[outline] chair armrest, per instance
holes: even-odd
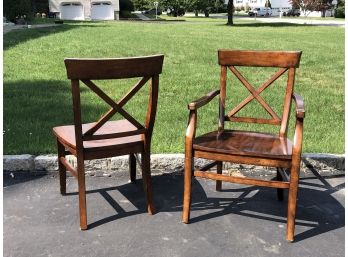
[[[296,107],[296,117],[299,118],[304,118],[305,116],[305,111],[303,98],[299,95],[295,93],[293,93],[292,96],[293,100],[294,99]]]
[[[195,101],[191,102],[188,106],[188,109],[192,110],[196,110],[201,107],[205,105],[211,101],[216,95],[219,95],[220,91],[221,90],[215,90],[200,98]]]

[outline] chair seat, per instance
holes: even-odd
[[[277,135],[272,134],[244,131],[225,130],[219,136],[217,131],[211,132],[195,138],[193,142],[193,149],[203,151],[236,155],[250,156],[254,157],[287,159],[291,159],[292,153],[292,142],[286,138],[282,138]]]
[[[131,136],[117,138],[98,140],[84,141],[83,143],[86,151],[91,150],[97,150],[100,148],[106,149],[109,148],[122,147],[141,144],[143,143],[142,135],[135,135]],[[95,135],[99,135],[138,130],[135,126],[127,120],[120,120],[116,121],[109,121],[105,123],[102,127],[95,132]],[[76,149],[75,130],[73,125],[54,127],[53,131],[56,137],[64,144],[68,146],[73,149]],[[96,123],[88,123],[82,125],[82,131],[83,133],[92,127]]]

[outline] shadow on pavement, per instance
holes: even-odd
[[[21,183],[23,183],[38,179],[43,178],[41,177],[47,176],[47,173],[41,172],[43,173],[34,172],[36,173],[24,172],[14,172],[16,173],[8,172],[4,172],[3,175],[3,187],[7,187],[15,185]]]
[[[192,187],[192,197],[191,210],[195,214],[190,218],[190,223],[195,223],[210,219],[227,215],[238,215],[282,223],[286,226],[287,196],[284,201],[277,201],[276,189],[253,187],[244,187],[223,183],[223,189],[222,193],[216,192],[214,184],[203,181],[199,181],[194,179]],[[316,236],[339,228],[344,227],[344,208],[341,203],[332,196],[333,193],[344,188],[344,183],[336,186],[332,186],[325,180],[332,177],[322,177],[318,172],[314,172],[315,177],[301,179],[300,184],[299,196],[296,220],[296,225],[306,227],[305,231],[298,234],[295,231],[295,242]],[[115,210],[117,214],[104,218],[89,225],[91,229],[123,217],[135,215],[146,212],[145,198],[142,187],[142,180],[137,180],[136,184],[130,184],[87,191],[88,194],[95,193],[100,193],[103,197]],[[155,207],[157,207],[157,212],[182,212],[182,203],[183,179],[181,175],[169,174],[153,177],[153,184]],[[117,190],[136,207],[136,210],[126,212],[110,194],[112,190]],[[67,195],[75,195],[78,193],[74,192]]]

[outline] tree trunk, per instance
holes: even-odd
[[[227,25],[228,25],[232,26],[233,24],[233,0],[229,0],[228,3],[227,8],[228,18]]]

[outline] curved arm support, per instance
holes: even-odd
[[[192,102],[188,105],[188,109],[192,110],[196,110],[201,107],[205,105],[211,101],[214,97],[220,94],[220,90],[215,90],[200,98]]]
[[[296,108],[296,117],[299,118],[304,118],[305,116],[305,111],[303,98],[299,95],[295,93],[294,94],[293,92],[292,97],[295,102]]]
[[[190,110],[189,119],[187,128],[186,133],[185,147],[189,146],[187,145],[192,145],[193,138],[195,137],[196,128],[197,118],[197,114],[195,110]]]
[[[292,97],[295,101],[296,109],[296,123],[295,128],[294,141],[293,156],[299,158],[301,154],[302,150],[303,132],[303,122],[305,115],[305,111],[303,98],[299,95],[293,92]]]

